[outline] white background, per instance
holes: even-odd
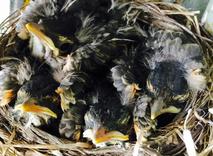
[[[10,0],[0,0],[0,24],[7,16],[8,18],[10,7]]]

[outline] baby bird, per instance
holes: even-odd
[[[24,84],[23,83],[22,87],[18,90],[17,97],[14,108],[14,117],[18,119],[23,121],[26,126],[30,126],[31,124],[35,126],[41,126],[47,123],[51,118],[56,119],[58,115],[59,113],[60,115],[60,109],[56,95],[54,95],[56,89],[58,85],[58,83],[54,80],[50,74],[43,72],[40,73],[35,75],[31,77],[31,79]]]
[[[148,141],[149,137],[156,128],[157,124],[156,122],[156,118],[163,114],[168,113],[179,113],[184,106],[184,104],[188,97],[190,92],[196,92],[205,89],[205,76],[201,72],[203,67],[202,60],[202,52],[198,44],[194,43],[183,43],[186,37],[180,32],[175,32],[167,30],[156,30],[154,31],[150,31],[149,37],[147,40],[146,44],[149,54],[145,57],[148,63],[147,67],[150,71],[147,78],[147,83],[145,91],[139,95],[135,104],[134,113],[133,112],[134,120],[134,126],[137,137],[138,143],[140,143]]]
[[[129,109],[121,105],[119,98],[119,97],[114,89],[110,83],[105,82],[101,82],[95,89],[95,91],[91,97],[91,104],[89,108],[84,117],[85,123],[85,130],[83,133],[83,137],[85,137],[89,139],[97,146],[107,143],[114,143],[117,141],[125,141],[129,140],[129,136],[131,128],[131,122],[132,118],[131,113]]]
[[[96,18],[100,20],[103,19],[101,16],[107,13],[107,9],[111,3],[106,0],[96,0],[90,1],[80,0],[76,1],[70,0],[36,0],[30,2],[28,6],[23,11],[21,16],[17,24],[16,30],[21,33],[22,32],[28,32],[32,35],[31,38],[31,46],[33,50],[32,53],[40,57],[43,57],[48,54],[52,52],[54,56],[59,56],[57,55],[62,54],[66,51],[71,51],[74,44],[78,44],[78,40],[75,33],[84,23],[82,21],[82,16],[96,14]],[[80,34],[83,35],[87,38],[87,34]],[[21,38],[25,38],[23,37],[20,35]],[[36,51],[39,49],[41,51]]]
[[[89,87],[89,82],[87,74],[82,72],[69,72],[71,73],[67,73],[67,75],[61,80],[60,85],[56,90],[56,93],[60,95],[61,101],[61,107],[63,111],[64,111],[68,110],[71,106],[78,103],[78,99],[85,93],[85,89],[88,85]]]
[[[206,84],[205,77],[201,72],[202,68],[204,68],[203,63],[202,50],[198,44],[194,43],[183,43],[184,38],[172,32],[161,30],[163,31],[157,31],[153,34],[152,38],[157,38],[154,45],[151,47],[154,53],[148,60],[148,68],[150,69],[150,73],[147,80],[147,88],[149,92],[153,94],[156,100],[151,107],[151,118],[154,119],[158,116],[164,113],[178,113],[181,109],[173,106],[172,101],[174,101],[174,103],[187,101],[186,100],[189,95],[189,92],[196,92],[205,89]],[[148,41],[147,45],[151,45]]]

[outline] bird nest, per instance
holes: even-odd
[[[195,144],[191,146],[196,146],[196,151],[201,156],[213,155],[213,123],[210,108],[213,108],[212,99],[212,95],[213,85],[212,81],[213,75],[213,63],[212,59],[213,49],[213,39],[203,28],[198,21],[196,14],[196,11],[190,11],[177,4],[158,2],[154,2],[139,0],[129,2],[122,1],[123,5],[127,4],[130,6],[126,13],[125,18],[129,24],[130,24],[136,20],[140,20],[148,24],[165,29],[179,30],[191,36],[203,49],[205,66],[204,72],[207,79],[207,86],[204,91],[191,95],[184,110],[176,116],[176,118],[170,123],[165,126],[158,129],[148,144],[141,149],[145,155],[184,155],[187,149],[193,148],[183,142],[187,142],[186,137],[183,136],[183,133],[190,132]],[[28,128],[13,120],[10,106],[0,107],[0,117],[1,121],[0,126],[0,151],[1,155],[36,155],[40,156],[45,155],[122,155],[132,155],[135,144],[135,141],[131,142],[125,142],[123,146],[109,146],[101,148],[96,148],[86,143],[78,142],[74,142],[54,136],[33,126]],[[16,42],[14,37],[18,34],[15,31],[15,25],[20,16],[20,9],[7,18],[0,26],[1,30],[0,45],[1,58],[7,56],[4,51]]]

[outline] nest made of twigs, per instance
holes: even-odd
[[[197,11],[189,11],[183,7],[177,4],[158,2],[152,2],[140,0],[136,0],[130,2],[122,1],[123,5],[129,5],[129,8],[126,13],[125,17],[128,23],[134,22],[136,20],[140,20],[146,23],[150,23],[163,29],[181,30],[191,36],[203,49],[205,65],[205,73],[207,80],[207,88],[203,91],[192,96],[192,97],[188,102],[187,107],[176,117],[174,121],[165,127],[158,129],[155,137],[152,138],[156,143],[150,142],[150,148],[147,147],[143,149],[145,155],[183,155],[187,152],[183,140],[183,130],[187,128],[191,133],[199,154],[200,156],[213,155],[213,123],[212,119],[213,115],[207,110],[213,107],[212,100],[212,95],[213,85],[212,81],[213,75],[213,60],[213,42],[212,38],[203,28],[199,23],[196,15]],[[40,156],[47,155],[122,155],[132,155],[133,148],[135,143],[126,143],[124,148],[120,148],[119,151],[117,146],[112,146],[96,149],[80,143],[73,142],[56,137],[35,127],[31,127],[27,129],[14,121],[9,110],[9,106],[0,109],[0,117],[1,121],[0,128],[0,151],[1,155],[25,155],[36,155]],[[4,49],[9,47],[14,43],[15,29],[15,24],[19,18],[21,11],[17,11],[9,16],[0,26],[1,30],[0,45],[0,53],[1,57],[4,57]],[[188,113],[187,122],[186,117]],[[191,109],[190,113],[187,112]]]

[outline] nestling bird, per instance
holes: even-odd
[[[151,71],[148,77],[147,82],[147,88],[154,96],[158,102],[154,103],[151,108],[151,118],[154,119],[161,114],[168,112],[173,113],[177,113],[181,110],[177,108],[172,105],[172,100],[176,103],[185,101],[189,95],[190,90],[192,92],[200,91],[205,89],[206,83],[205,76],[201,72],[203,66],[202,60],[203,62],[202,51],[199,45],[195,43],[184,43],[184,38],[176,37],[174,32],[159,30],[154,33],[152,37],[157,38],[154,46],[150,46],[155,53],[148,59],[148,66]],[[146,44],[149,45],[149,43]]]
[[[17,24],[16,30],[21,33],[22,31],[28,32],[33,35],[33,39],[38,45],[34,45],[33,54],[36,49],[44,50],[48,48],[48,51],[52,51],[55,56],[57,56],[67,50],[71,51],[74,44],[78,44],[78,40],[75,35],[75,33],[80,26],[84,24],[82,21],[82,15],[87,16],[96,14],[96,18],[103,22],[102,14],[107,14],[107,9],[110,4],[110,1],[104,0],[98,1],[98,0],[90,2],[91,1],[79,0],[75,1],[71,0],[36,0],[30,2],[23,12]],[[39,56],[43,56],[42,55],[41,51]],[[42,49],[42,44],[44,46]],[[22,39],[23,37],[20,35]]]
[[[51,74],[43,72],[40,73],[35,75],[31,77],[31,79],[24,84],[23,83],[22,87],[18,90],[17,97],[14,108],[14,117],[20,119],[22,119],[25,125],[29,127],[32,123],[35,126],[40,126],[49,122],[47,121],[52,118],[57,118],[58,114],[60,114],[60,106],[58,102],[57,98],[55,94],[55,90],[58,86],[58,83],[53,79]]]
[[[119,27],[117,32],[122,35],[126,37],[132,41],[132,44],[126,44],[126,48],[123,50],[123,54],[115,59],[115,64],[117,65],[111,68],[111,73],[114,87],[115,87],[120,94],[122,102],[122,104],[129,107],[134,108],[134,103],[138,96],[138,93],[143,92],[146,85],[146,80],[150,71],[145,65],[144,61],[144,57],[148,55],[144,51],[145,44],[147,40],[146,36],[147,36],[145,31],[137,24],[133,25],[128,25],[121,27]]]
[[[113,143],[117,141],[125,141],[129,140],[129,135],[131,130],[132,118],[131,111],[127,108],[121,105],[119,96],[116,92],[111,84],[106,82],[100,82],[100,84],[95,88],[93,92],[93,96],[91,96],[91,104],[89,109],[86,113],[84,117],[85,123],[85,130],[83,133],[83,137],[85,137],[91,140],[94,144],[98,146],[98,145],[106,143]]]
[[[156,118],[162,114],[169,113],[179,113],[184,106],[183,104],[189,96],[189,92],[199,91],[205,89],[205,76],[200,72],[203,67],[202,61],[202,52],[198,44],[191,42],[193,43],[184,43],[184,35],[180,32],[175,32],[167,30],[156,30],[154,31],[150,31],[150,36],[147,40],[146,44],[149,54],[145,57],[148,63],[147,67],[150,71],[148,75],[146,88],[144,92],[140,95],[138,97],[133,114],[134,118],[134,127],[136,132],[137,138],[139,143],[147,141],[149,137],[156,128],[157,124]]]
[[[80,98],[85,92],[85,90],[84,90],[86,86],[89,86],[89,82],[87,77],[88,77],[86,73],[80,72],[78,73],[77,71],[76,73],[72,72],[73,73],[68,73],[65,77],[61,82],[59,87],[56,89],[56,93],[60,95],[61,101],[61,107],[63,111],[64,111],[68,110],[71,106],[78,103],[78,98]]]

